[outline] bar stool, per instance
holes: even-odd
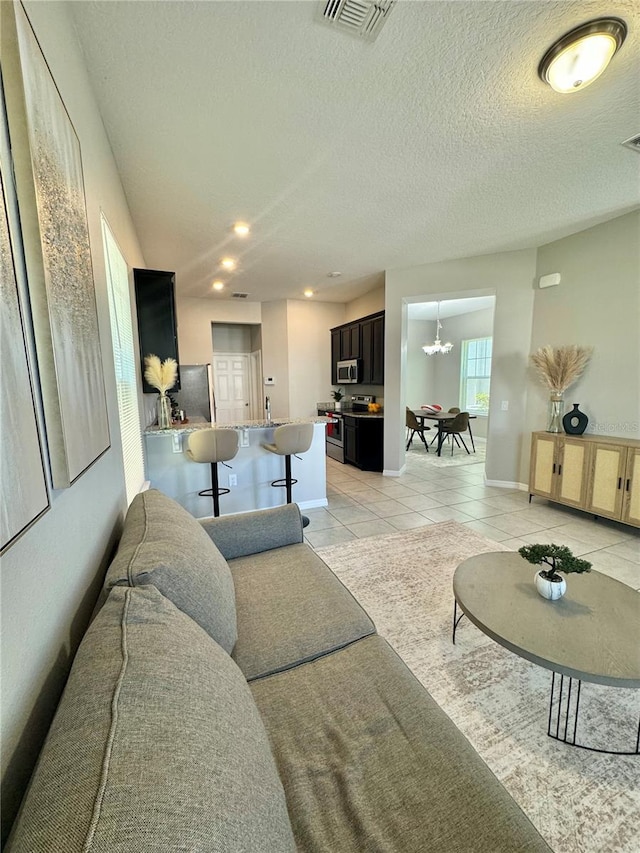
[[[224,464],[236,456],[238,449],[238,433],[235,429],[212,428],[195,431],[189,434],[188,440],[187,455],[192,461],[200,463],[209,463],[211,467],[211,477],[212,487],[198,492],[202,496],[213,496],[214,517],[220,516],[219,496],[230,492],[229,488],[219,488],[218,481],[218,463]]]
[[[314,427],[313,423],[305,423],[301,424],[288,424],[277,427],[274,431],[274,443],[261,445],[270,452],[285,457],[285,478],[278,479],[271,482],[272,487],[286,487],[287,504],[292,502],[292,486],[299,481],[291,477],[291,456],[307,452],[312,444]]]

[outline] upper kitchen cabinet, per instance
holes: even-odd
[[[149,385],[144,378],[144,357],[154,353],[163,361],[170,357],[178,361],[178,344],[174,293],[175,289],[175,272],[140,269],[133,269],[134,275],[138,329],[142,367],[144,393],[157,393],[157,389]],[[180,377],[178,372],[177,381],[172,390],[180,391]]]
[[[361,355],[363,362],[363,371],[362,384],[379,385],[384,384],[384,326],[385,320],[384,313],[361,320]]]
[[[350,324],[340,329],[340,360],[352,359],[361,357],[360,336],[360,321]]]
[[[384,311],[335,328],[331,330],[331,352],[332,384],[338,384],[337,379],[336,366],[338,361],[357,358],[361,360],[361,376],[360,383],[370,385],[383,385],[384,378]]]

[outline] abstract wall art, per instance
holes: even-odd
[[[66,488],[109,448],[110,442],[80,146],[77,135],[23,7],[18,4],[2,3],[3,74],[29,291],[52,478],[54,488]]]
[[[49,501],[32,384],[25,333],[9,226],[9,216],[5,188],[5,175],[9,175],[4,157],[0,162],[0,397],[3,401],[2,424],[0,432],[0,468],[3,486],[0,490],[0,554],[22,533],[49,507]]]

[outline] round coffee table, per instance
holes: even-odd
[[[483,632],[514,653],[553,672],[548,725],[549,736],[572,745],[601,752],[614,752],[578,743],[576,739],[582,680],[614,687],[640,688],[640,594],[630,587],[597,571],[567,577],[567,591],[561,599],[550,601],[541,597],[534,586],[535,567],[513,551],[475,555],[459,565],[453,577],[454,605],[453,643],[460,618],[465,615]],[[640,754],[640,723],[633,750],[614,754]],[[564,706],[564,725],[560,722]],[[554,705],[557,710],[554,721]]]

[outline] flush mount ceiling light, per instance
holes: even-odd
[[[250,229],[249,225],[243,222],[235,222],[233,228],[234,231],[237,236],[245,237],[249,235]]]
[[[600,76],[624,41],[627,33],[627,26],[623,20],[615,17],[607,17],[588,22],[568,32],[552,45],[543,56],[538,68],[539,77],[559,93],[570,93],[583,89]]]
[[[313,297],[314,293],[314,292],[312,289],[308,288],[303,291],[305,297]]]
[[[439,307],[440,303],[438,301],[437,306],[437,318],[436,337],[435,342],[431,345],[425,344],[422,348],[423,352],[428,355],[439,354],[437,353],[447,354],[453,349],[453,343],[449,342],[442,344],[439,336],[442,326],[439,319]]]
[[[212,284],[212,288],[217,291],[220,291],[224,289],[224,282],[223,282],[219,280],[215,280]]]
[[[229,271],[233,271],[236,267],[237,263],[235,259],[227,257],[220,259],[220,265],[225,269]]]

